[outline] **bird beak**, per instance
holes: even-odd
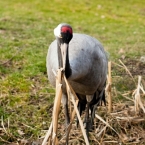
[[[62,61],[62,66],[63,64],[62,68],[64,72],[65,71],[66,59],[67,52],[68,44],[64,43],[63,44],[62,43],[60,47],[61,47]]]

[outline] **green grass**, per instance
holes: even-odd
[[[135,59],[139,59],[143,54],[144,56],[145,46],[145,1],[141,0],[108,0],[94,0],[90,1],[86,0],[73,0],[75,1],[67,0],[42,1],[40,0],[1,0],[0,3],[0,116],[8,133],[0,132],[0,144],[2,144],[4,140],[9,142],[16,141],[23,138],[32,140],[37,138],[42,135],[42,130],[48,129],[51,118],[51,111],[50,107],[53,101],[54,95],[54,90],[50,85],[47,79],[46,67],[46,57],[49,44],[54,40],[53,30],[60,22],[66,22],[72,25],[74,32],[85,33],[93,36],[102,42],[105,48],[109,52],[111,61],[116,61],[124,55],[126,58]],[[117,84],[117,88],[123,90],[123,85]],[[22,131],[24,135],[19,135],[18,130]],[[123,52],[119,51],[123,48]]]

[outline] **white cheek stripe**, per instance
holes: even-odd
[[[59,24],[54,30],[54,35],[57,37],[61,37],[61,26],[63,25]]]

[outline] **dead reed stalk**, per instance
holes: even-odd
[[[62,86],[61,82],[62,74],[61,69],[58,69],[56,79],[56,93],[55,97],[53,110],[52,117],[52,121],[48,131],[42,143],[42,145],[46,145],[47,143],[47,139],[48,141],[48,145],[56,145],[60,144],[58,142],[57,135],[58,121],[58,117],[60,109],[61,99],[62,95],[62,91],[61,86]]]
[[[111,113],[112,111],[112,102],[111,89],[112,82],[111,73],[111,62],[112,61],[108,62],[108,79],[107,77],[108,81],[108,85],[106,86],[106,90],[108,94],[108,113]]]
[[[141,100],[140,92],[141,86],[141,76],[138,77],[138,82],[137,89],[135,91],[134,101],[135,105],[135,112],[138,113],[139,111],[139,105],[141,107],[144,113],[145,113],[145,109]]]

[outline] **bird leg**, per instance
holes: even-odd
[[[66,127],[66,145],[68,145],[69,135],[68,127],[70,123],[70,119],[68,107],[68,104],[66,104],[64,108],[65,114],[65,119],[66,123],[65,121]]]
[[[97,108],[97,105],[96,104],[92,106],[91,111],[91,118],[90,123],[91,121],[91,128],[89,128],[93,130],[94,128],[94,124],[95,112]]]
[[[62,97],[62,101],[64,108],[65,119],[66,133],[66,145],[68,145],[69,133],[68,128],[67,130],[69,123],[70,125],[70,119],[68,105],[68,98],[66,94],[63,94]]]
[[[65,125],[68,126],[70,122],[70,118],[69,113],[68,104],[65,104],[64,107],[65,120]]]
[[[84,125],[86,126],[84,126],[86,130],[86,134],[89,139],[89,106],[90,106],[89,102],[87,102],[87,106],[86,111],[84,123],[86,123]]]
[[[91,121],[90,121],[92,125],[91,127],[92,131],[94,128],[94,124],[95,112],[100,101],[99,97],[97,96],[99,96],[99,92],[97,91],[96,91],[93,96],[93,98],[91,102],[90,108],[91,112]]]
[[[79,100],[78,105],[78,110],[81,117],[83,111],[85,110],[87,102],[86,97],[85,95],[81,95],[76,93],[77,96]],[[79,121],[77,116],[76,118],[76,125],[78,129],[78,127]]]
[[[92,128],[94,124],[95,112],[98,106],[98,105],[102,105],[102,103],[103,101],[105,106],[106,106],[105,93],[105,86],[103,90],[102,88],[102,91],[98,92],[95,92],[93,99],[95,100],[95,103],[92,107],[90,104],[91,114],[91,118]]]
[[[82,114],[81,109],[81,105],[79,101],[78,104],[78,110],[81,117],[81,112]],[[79,121],[77,116],[76,118],[76,125],[78,129],[78,127]]]
[[[85,123],[86,134],[89,140],[89,132],[92,125],[91,121],[90,123],[89,112],[90,104],[93,98],[93,95],[86,95],[87,102],[87,106],[86,110],[85,119],[84,123]]]

